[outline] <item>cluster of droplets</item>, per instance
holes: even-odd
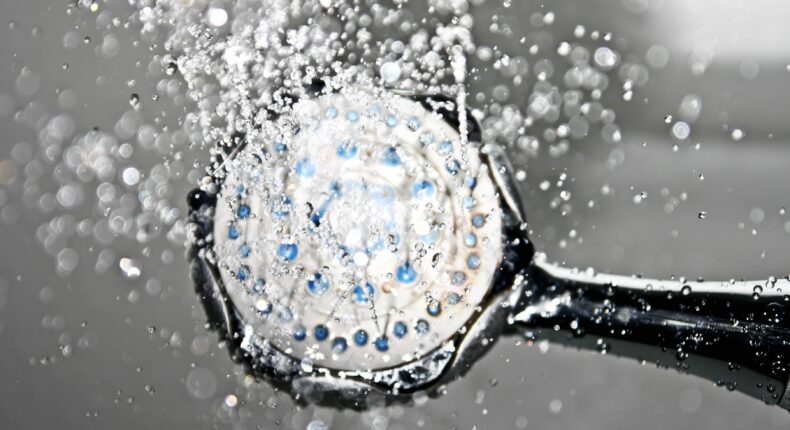
[[[479,26],[472,11],[484,1],[432,0],[413,11],[396,1],[391,7],[330,0],[292,2],[280,0],[224,2],[197,0],[140,1],[127,19],[112,11],[107,4],[91,0],[81,0],[68,5],[68,16],[96,28],[98,36],[85,37],[78,27],[62,35],[65,50],[91,49],[101,61],[118,58],[124,50],[147,48],[153,56],[143,67],[152,83],[153,95],[139,82],[127,81],[128,107],[109,128],[76,121],[81,95],[72,88],[57,89],[57,111],[31,98],[41,93],[41,74],[28,67],[21,68],[15,83],[18,99],[0,93],[0,116],[8,116],[37,135],[37,144],[19,143],[13,147],[10,159],[0,161],[0,202],[7,200],[6,190],[21,195],[22,204],[50,217],[36,230],[36,238],[54,259],[57,273],[66,278],[81,265],[90,265],[99,273],[118,269],[127,280],[148,279],[144,290],[151,295],[161,294],[162,283],[146,274],[145,265],[150,258],[169,265],[185,241],[183,190],[200,180],[237,133],[252,131],[284,110],[290,96],[303,94],[304,88],[319,79],[336,88],[355,85],[384,85],[396,89],[461,96],[482,123],[484,140],[512,146],[531,156],[544,148],[557,157],[567,152],[570,141],[586,137],[597,123],[605,140],[615,143],[622,139],[613,112],[604,105],[605,91],[620,85],[624,98],[648,79],[646,69],[608,46],[613,36],[576,28],[574,39],[549,48],[524,44],[524,53],[508,53],[499,48],[477,44],[472,34]],[[175,128],[165,112],[150,115],[146,106],[163,101],[184,117]],[[474,89],[476,78],[488,72],[500,74],[503,83],[486,89]],[[9,226],[21,217],[19,206],[3,204],[0,217]],[[530,26],[541,28],[553,25],[554,15],[550,11],[530,17]],[[140,39],[127,44],[125,33],[140,28]],[[504,25],[493,25],[488,29],[495,34],[513,32]],[[150,246],[156,238],[166,238],[167,250]],[[137,244],[137,251],[121,251],[125,240]],[[95,256],[79,252],[82,244],[95,249]],[[95,82],[104,86],[109,79],[101,75]],[[137,301],[140,293],[128,294],[129,302]],[[516,94],[526,94],[525,100],[516,100]]]
[[[525,46],[528,56],[511,55],[494,46],[477,45],[472,34],[477,22],[472,10],[483,2],[431,1],[423,10],[374,4],[365,7],[339,1],[191,2],[178,1],[138,2],[134,13],[125,21],[97,1],[80,1],[69,5],[68,13],[81,22],[94,21],[101,37],[82,37],[76,30],[65,33],[62,44],[68,51],[90,46],[101,59],[116,58],[121,50],[138,48],[146,43],[153,55],[146,67],[156,92],[148,97],[138,81],[128,81],[130,107],[111,128],[85,131],[70,112],[80,103],[77,91],[68,88],[57,91],[59,112],[51,113],[36,100],[20,108],[9,95],[0,97],[0,113],[10,114],[16,107],[15,120],[39,133],[39,147],[22,142],[0,166],[0,180],[24,191],[24,203],[54,217],[39,229],[37,237],[57,262],[58,272],[67,277],[79,264],[79,254],[71,243],[74,236],[92,241],[105,249],[95,266],[102,269],[119,261],[110,245],[122,236],[144,245],[162,233],[177,247],[184,241],[183,206],[175,189],[196,181],[205,173],[206,153],[220,154],[234,133],[252,131],[285,107],[289,97],[301,94],[305,87],[320,79],[333,86],[374,85],[460,97],[482,123],[484,140],[515,147],[521,154],[534,155],[544,146],[553,157],[567,153],[570,141],[586,137],[597,123],[605,140],[616,143],[622,139],[613,111],[603,104],[604,93],[618,78],[624,91],[630,92],[647,81],[647,69],[608,46],[613,36],[577,27],[573,41],[560,42],[552,52],[539,45]],[[163,100],[186,112],[179,128],[173,129],[164,113],[149,119],[145,105]],[[15,85],[23,98],[35,95],[41,85],[40,73],[26,67],[21,69]],[[485,73],[499,73],[503,84],[477,91],[474,82]],[[537,29],[552,25],[555,17],[548,11],[529,21]],[[119,34],[140,27],[140,38],[127,47]],[[1,214],[6,222],[19,218],[18,208],[8,207]],[[683,103],[680,110],[694,116],[695,101]],[[489,30],[496,34],[512,34],[512,29],[494,25]],[[528,95],[522,100],[514,101],[516,92]],[[51,168],[55,185],[44,173]],[[108,78],[99,76],[97,83],[103,85]],[[431,20],[419,19],[426,12]]]
[[[301,95],[306,87],[320,79],[335,88],[378,85],[411,91],[449,94],[470,107],[474,116],[481,122],[484,142],[495,142],[512,149],[517,163],[539,156],[561,157],[571,151],[572,142],[600,135],[601,140],[617,145],[623,138],[614,110],[606,106],[618,91],[626,102],[634,100],[634,92],[648,81],[649,69],[634,56],[618,52],[614,35],[576,25],[571,39],[546,43],[539,35],[555,25],[554,12],[536,12],[529,18],[529,27],[517,50],[477,43],[474,34],[480,30],[480,17],[472,12],[486,5],[481,1],[430,1],[423,5],[359,5],[341,1],[306,1],[294,3],[271,0],[266,2],[140,2],[139,15],[145,38],[165,37],[164,52],[155,54],[152,67],[182,75],[187,88],[173,100],[198,107],[187,112],[184,123],[193,145],[207,147],[217,156],[231,143],[234,133],[251,131],[284,109],[291,97]],[[489,30],[494,36],[514,37],[514,32],[503,15],[493,14]],[[574,202],[567,191],[561,203],[563,214],[573,211]],[[476,82],[491,82],[485,75],[498,75],[501,84],[481,87]],[[682,104],[681,110],[694,117],[694,101]]]
[[[314,363],[343,369],[393,364],[418,351],[432,350],[456,331],[488,289],[498,260],[501,233],[494,188],[476,153],[465,151],[458,131],[413,99],[388,94],[382,95],[347,90],[296,103],[292,113],[272,122],[258,135],[245,135],[242,139],[245,143],[214,177],[224,177],[214,219],[213,251],[229,295],[249,324],[254,325],[256,334],[304,359],[304,372],[312,372]],[[212,180],[205,183],[209,192],[215,187]],[[443,100],[441,106],[454,106],[453,101]]]

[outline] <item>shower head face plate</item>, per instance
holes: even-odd
[[[226,162],[215,209],[213,247],[215,264],[227,296],[245,326],[242,347],[263,341],[294,359],[331,370],[361,372],[389,369],[426,357],[462,331],[480,310],[492,287],[503,253],[501,204],[488,165],[481,160],[478,149],[439,114],[413,99],[387,92],[345,91],[296,101],[289,113],[267,123]]]

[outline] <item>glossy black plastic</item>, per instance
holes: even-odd
[[[602,353],[634,358],[708,379],[718,385],[750,395],[770,404],[778,404],[788,410],[788,401],[785,394],[790,373],[790,322],[786,317],[787,296],[777,292],[787,281],[755,283],[753,292],[743,289],[729,288],[724,284],[701,283],[707,287],[697,291],[679,282],[680,290],[656,288],[648,281],[643,282],[643,288],[619,287],[612,282],[596,281],[593,275],[589,281],[554,276],[538,264],[534,264],[528,269],[523,301],[513,329],[528,337],[546,339],[570,346],[594,350]],[[771,288],[771,294],[760,294]]]

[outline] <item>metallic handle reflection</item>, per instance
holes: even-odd
[[[789,409],[788,387],[790,350],[790,325],[784,316],[790,284],[788,280],[721,282],[684,282],[673,280],[664,281],[582,272],[537,261],[527,271],[524,289],[524,300],[517,309],[512,327],[520,334],[532,338],[546,339],[562,344],[645,361],[708,379],[719,385]]]

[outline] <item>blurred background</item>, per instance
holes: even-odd
[[[188,157],[151,174],[182,178],[148,192],[167,198],[174,206],[157,208],[172,217],[171,225],[146,230],[146,220],[127,215],[146,200],[133,194],[144,167],[163,161],[155,128],[169,130],[168,139],[184,142],[178,131],[187,108],[157,96],[170,90],[156,83],[163,72],[150,66],[150,56],[162,47],[140,38],[139,29],[123,23],[134,2],[102,1],[91,19],[73,12],[74,4],[53,0],[0,1],[0,342],[0,428],[133,429],[150,428],[319,429],[319,421],[330,428],[425,429],[703,429],[788,428],[790,414],[704,381],[629,360],[541,343],[531,345],[506,337],[441,399],[417,398],[413,407],[396,406],[362,413],[295,406],[288,396],[245,377],[205,326],[205,316],[187,275],[178,218],[184,215],[183,196],[191,186]],[[559,62],[562,41],[580,43],[593,52],[602,41],[635,64],[633,89],[612,78],[600,101],[614,113],[619,130],[591,131],[585,138],[565,142],[547,135],[539,122],[525,132],[542,143],[510,147],[536,246],[553,260],[618,273],[712,279],[786,277],[790,252],[789,182],[790,178],[790,44],[790,4],[780,1],[589,0],[582,2],[477,0],[472,8],[477,42],[523,58],[530,72],[523,86],[509,85],[513,77],[492,68],[471,83],[470,93],[506,106],[527,107],[534,101],[530,75],[552,72]],[[128,161],[115,171],[90,173],[118,177],[114,187],[69,188],[68,154],[51,148],[75,141],[83,145],[82,157],[113,157]],[[119,199],[121,206],[97,218],[94,208],[80,206],[82,199]],[[548,79],[562,92],[564,76],[559,71]],[[115,141],[100,137],[102,132],[116,132]]]

